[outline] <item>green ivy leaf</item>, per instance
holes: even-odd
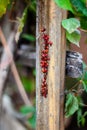
[[[86,72],[87,68],[87,66],[83,61],[83,79],[86,84],[87,84],[87,70]]]
[[[32,114],[34,115],[28,120],[32,128],[36,128],[36,114]]]
[[[64,19],[62,22],[62,26],[69,32],[67,33],[71,33],[75,31],[79,26],[80,28],[80,21],[75,18],[70,18],[68,19]]]
[[[29,7],[29,10],[31,10],[33,14],[34,12],[36,15],[36,0],[32,0],[34,1],[31,1],[31,3]]]
[[[77,97],[79,104],[79,106],[80,108],[82,103],[83,105],[83,101],[80,95],[78,96]]]
[[[66,117],[70,117],[72,115],[77,111],[79,107],[78,102],[78,100],[73,94],[69,93],[66,97],[65,110],[65,115]]]
[[[24,87],[26,91],[30,93],[30,92],[34,92],[35,89],[34,80],[33,78],[28,78],[25,76],[21,76],[21,79]]]
[[[80,127],[82,116],[82,109],[80,107],[77,112],[77,123],[79,127]]]
[[[35,108],[30,106],[31,107],[27,106],[23,106],[20,108],[20,112],[24,114],[29,114],[27,113],[35,112]]]
[[[28,7],[26,7],[21,18],[17,17],[19,18],[17,18],[19,22],[18,31],[18,32],[22,32],[22,30],[26,21],[27,15]]]
[[[79,43],[81,35],[79,30],[75,30],[74,32],[70,34],[71,33],[66,32],[66,38],[72,43],[78,46],[79,48]]]
[[[36,76],[36,69],[33,69],[33,75]]]
[[[77,13],[81,13],[83,16],[87,16],[87,11],[86,4],[80,0],[70,0],[73,6]]]
[[[87,116],[87,110],[83,115],[83,117]]]
[[[18,42],[20,35],[24,27],[26,21],[28,9],[28,6],[27,6],[24,11],[21,18],[18,17],[17,19],[19,24],[18,27],[17,32],[15,38],[16,42]]]
[[[86,0],[80,0],[84,3],[86,3]]]
[[[7,5],[9,4],[9,0],[0,0],[0,17],[2,17],[6,12]]]
[[[84,126],[86,121],[85,116],[87,116],[87,110],[86,113],[85,111],[83,115],[82,110],[80,107],[77,112],[77,121],[79,128],[81,124],[83,126]]]
[[[85,62],[83,62],[83,66],[84,72],[86,70],[87,66]]]
[[[81,28],[85,30],[87,30],[87,17],[81,17],[80,20]]]
[[[82,80],[82,84],[85,91],[87,92],[87,83],[86,82]]]
[[[83,117],[82,116],[81,122],[82,126],[84,126],[86,121],[87,120]]]
[[[61,8],[65,9],[66,10],[70,10],[68,11],[74,12],[72,8],[72,6],[70,2],[70,0],[55,0],[56,4]]]
[[[87,85],[87,71],[85,71],[84,74],[84,80]]]
[[[28,120],[29,123],[32,128],[35,128],[36,124],[36,111],[35,107],[33,107],[23,106],[22,108],[21,106],[20,112],[24,114],[32,113],[32,115]]]
[[[32,35],[28,34],[24,34],[23,33],[22,38],[26,38],[25,39],[30,41],[33,42],[35,41],[35,37]]]

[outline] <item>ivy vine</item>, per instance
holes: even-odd
[[[61,8],[65,10],[69,11],[70,15],[68,18],[63,20],[62,23],[63,28],[66,30],[66,38],[69,42],[70,43],[77,45],[79,48],[80,37],[81,39],[81,34],[80,30],[86,31],[87,29],[87,0],[55,0],[56,4]],[[84,126],[86,121],[85,117],[87,116],[87,111],[83,112],[83,107],[87,107],[86,103],[85,105],[82,99],[82,93],[83,91],[87,93],[87,67],[84,63],[83,65],[83,75],[80,77],[74,80],[78,80],[77,81],[74,86],[71,86],[68,90],[66,87],[67,91],[66,89],[67,95],[66,93],[65,108],[65,116],[68,117],[72,116],[75,112],[77,115],[77,123],[79,127],[81,125]],[[74,17],[71,17],[72,16]]]
[[[62,23],[62,25],[66,31],[66,38],[69,42],[74,44],[78,46],[79,46],[79,42],[81,37],[80,29],[85,30],[83,31],[87,30],[87,0],[54,0],[59,7],[70,12],[71,16],[74,16],[72,17],[68,17],[68,18],[63,20]],[[83,107],[87,107],[87,105],[85,105],[82,99],[81,94],[84,90],[87,94],[87,67],[84,63],[84,68],[83,75],[77,79],[77,83],[73,86],[67,90],[65,105],[65,116],[68,117],[72,116],[75,113],[77,113],[77,122],[79,127],[80,125],[84,126],[86,120],[85,119],[86,115],[87,117],[87,112],[84,112],[82,111]],[[29,1],[27,0],[24,1],[27,2],[28,6],[26,7],[22,16],[22,17],[17,19],[19,23],[18,32],[21,33],[24,26],[26,20],[28,7],[32,9],[34,11],[36,10],[33,5],[36,3],[34,2],[36,1],[32,0],[32,4],[29,4]],[[5,14],[8,7],[11,2],[10,0],[0,0],[0,17],[1,17]]]

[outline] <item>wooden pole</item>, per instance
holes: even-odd
[[[61,28],[61,23],[62,19],[66,18],[67,15],[66,12],[57,7],[57,6],[54,1],[55,0],[38,0],[37,3],[37,22],[36,35],[37,39],[36,50],[37,48],[36,55],[36,68],[37,72],[36,77],[36,102],[37,120],[37,124],[36,129],[39,130],[64,130],[64,115],[63,111],[64,107],[64,96],[60,96],[61,94],[59,93],[63,93],[64,89],[64,84],[65,66],[65,49],[66,51],[65,44],[65,33],[62,27]],[[52,47],[51,47],[49,52],[50,58],[49,67],[48,78],[48,94],[47,98],[42,97],[40,93],[41,83],[41,78],[42,76],[40,64],[40,57],[42,45],[41,43],[42,43],[40,35],[40,29],[42,28],[45,27],[50,38],[53,43]],[[60,108],[61,106],[61,110]]]
[[[64,122],[64,118],[65,120],[64,115],[64,95],[63,91],[64,93],[64,88],[65,74],[65,65],[66,51],[66,45],[65,32],[63,28],[61,28],[61,66],[60,70],[61,68],[60,77],[60,122],[59,120],[60,125],[60,129],[58,130],[64,130],[64,125],[65,127]],[[66,19],[67,15],[67,12],[63,10],[62,11],[62,19]]]

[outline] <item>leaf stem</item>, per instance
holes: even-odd
[[[87,107],[87,105],[86,104],[80,103],[81,106]]]
[[[70,90],[75,89],[73,88],[77,87],[77,84],[78,86],[81,82],[81,80],[79,80],[75,85],[70,88]]]

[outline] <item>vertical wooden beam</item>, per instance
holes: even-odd
[[[64,88],[65,74],[65,62],[66,58],[65,60],[66,56],[66,44],[65,33],[64,28],[61,28],[61,68],[60,81],[60,87],[61,85],[60,90],[60,119],[59,123],[60,125],[60,129],[58,130],[64,130],[65,126],[64,128],[65,125],[63,124],[65,123],[64,120],[65,119],[64,116],[64,90],[65,86]],[[66,19],[67,17],[67,12],[63,10],[62,11],[62,19]]]
[[[64,31],[61,26],[61,22],[64,17],[65,19],[66,14],[66,10],[65,12],[58,8],[54,2],[54,0],[38,0],[37,3],[37,26],[36,33],[37,41],[36,50],[37,48],[36,55],[36,68],[37,72],[36,77],[36,102],[37,120],[37,124],[36,129],[39,130],[65,130],[63,129],[65,128],[60,126],[63,125],[64,127],[63,113],[63,108],[60,111],[60,106],[63,107],[63,103],[64,98],[62,96],[62,101],[61,103],[60,92],[64,90],[64,85],[65,59],[65,35]],[[49,53],[50,57],[49,69],[48,76],[48,94],[47,98],[42,97],[40,94],[41,80],[41,76],[40,59],[41,48],[42,48],[40,34],[40,29],[43,27],[45,27],[48,33],[53,44],[51,48]],[[62,120],[62,123],[61,122]]]

